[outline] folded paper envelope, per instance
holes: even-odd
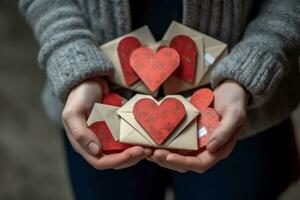
[[[163,98],[175,98],[181,101],[185,108],[186,112],[186,116],[184,119],[175,129],[162,145],[158,145],[143,128],[136,120],[132,110],[134,106],[137,101],[144,98],[148,98],[154,100],[154,98],[148,95],[143,95],[137,94],[118,110],[117,112],[120,117],[120,134],[119,141],[123,143],[133,144],[161,148],[177,149],[194,150],[198,149],[197,138],[197,123],[196,119],[200,112],[183,97],[179,95],[170,95]]]
[[[173,21],[167,31],[162,40],[165,41],[169,41],[173,38],[178,35],[186,35],[190,37],[195,41],[197,48],[197,62],[195,80],[193,84],[184,81],[180,79],[175,76],[171,76],[164,84],[164,90],[165,94],[172,94],[181,92],[196,88],[205,84],[209,83],[209,75],[211,71],[214,67],[221,59],[227,55],[227,45],[224,43],[217,40],[213,38],[181,24]]]
[[[156,96],[157,92],[152,93],[144,83],[140,80],[135,83],[134,84],[129,86],[126,84],[122,69],[120,62],[118,53],[117,49],[120,41],[124,38],[130,36],[136,37],[142,44],[143,45],[150,46],[148,47],[156,46],[156,42],[149,29],[146,25],[130,33],[111,41],[99,47],[101,52],[112,62],[114,69],[114,73],[112,77],[111,76],[111,81],[118,85],[140,93],[149,94]]]
[[[105,121],[109,129],[112,134],[113,138],[117,141],[119,140],[120,124],[120,119],[118,115],[117,114],[117,110],[121,107],[117,107],[103,104],[95,103],[91,113],[87,121],[88,126],[89,126],[94,123],[100,121]]]

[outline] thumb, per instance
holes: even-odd
[[[63,120],[67,133],[77,141],[82,147],[85,150],[89,153],[93,155],[97,155],[101,152],[101,148],[100,143],[95,134],[87,127],[87,123],[84,114],[76,113],[63,113]]]

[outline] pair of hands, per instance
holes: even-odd
[[[239,135],[243,126],[246,115],[246,110],[248,99],[248,95],[240,85],[233,81],[228,80],[219,85],[214,91],[215,98],[214,101],[214,107],[221,116],[221,121],[219,126],[211,135],[208,141],[207,149],[196,156],[185,156],[168,150],[160,149],[153,150],[139,146],[135,146],[125,150],[120,153],[105,155],[101,153],[101,145],[93,132],[88,127],[86,121],[93,107],[94,103],[99,101],[102,97],[103,93],[101,85],[102,79],[96,78],[84,82],[80,84],[71,91],[62,114],[63,122],[68,138],[75,151],[79,153],[89,163],[98,170],[107,169],[120,169],[132,166],[145,158],[163,167],[175,170],[180,172],[193,171],[202,173],[210,168],[219,161],[227,157],[232,151],[237,141]]]

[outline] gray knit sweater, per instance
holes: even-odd
[[[299,66],[296,59],[299,55],[300,37],[300,0],[266,0],[262,1],[248,0],[183,0],[183,23],[188,26],[214,37],[228,44],[230,48],[230,53],[214,70],[210,78],[213,88],[225,79],[234,79],[246,88],[251,95],[251,104],[248,111],[247,126],[244,136],[249,136],[272,126],[289,116],[300,100],[300,94],[299,89],[300,85]],[[63,103],[67,97],[70,89],[86,79],[96,76],[103,76],[112,73],[112,64],[97,50],[99,45],[131,31],[130,7],[128,0],[20,0],[19,6],[28,23],[30,24],[41,47],[38,58],[39,65],[47,74],[48,79],[44,92],[44,105],[50,116],[59,122]],[[259,4],[259,9],[254,9],[254,5]]]

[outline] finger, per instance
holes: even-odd
[[[100,144],[95,134],[89,129],[88,129],[86,120],[84,115],[78,112],[74,111],[72,112],[64,112],[63,115],[63,121],[65,126],[68,130],[69,133],[72,134],[73,138],[83,147],[83,149],[93,155],[96,155],[100,153],[101,149]]]
[[[173,165],[173,164],[168,162],[167,159],[166,159],[169,154],[171,154],[171,152],[167,150],[161,149],[159,149],[154,152],[152,157],[150,158],[156,163],[160,166],[166,168],[177,171],[178,172],[183,173],[188,171],[186,169],[181,167],[182,166]]]
[[[95,156],[90,154],[83,149],[83,148],[75,139],[72,134],[67,134],[68,137],[71,144],[75,151],[79,153],[87,162],[95,168],[99,170],[114,168],[117,166],[122,164],[128,161],[130,157],[129,156],[128,154],[120,154],[122,153],[116,154],[112,154],[115,156],[111,157],[113,156],[108,157],[108,155],[99,155]]]
[[[208,151],[213,152],[217,151],[220,148],[228,142],[234,134],[243,121],[244,119],[244,114],[242,114],[242,111],[238,111],[238,112],[234,109],[228,109],[224,114],[221,121],[219,126],[213,131],[211,135],[207,146],[206,146]]]
[[[170,154],[166,157],[168,162],[174,164],[172,165],[177,165],[198,173],[202,173],[206,171],[212,167],[221,160],[227,157],[232,151],[236,143],[237,139],[239,135],[239,132],[237,132],[241,130],[240,128],[234,135],[232,139],[226,144],[216,152],[212,153],[206,150],[201,153],[196,157],[188,156],[184,156],[176,154]]]
[[[184,156],[177,154],[173,153],[169,155],[168,155],[166,159],[168,162],[175,166],[189,170],[196,171],[199,173],[202,173],[201,168],[201,164],[197,163],[198,162],[196,158],[197,157],[190,157]]]
[[[130,155],[130,159],[126,162],[122,164],[121,165],[116,167],[115,169],[121,169],[129,167],[135,165],[143,159],[147,157],[152,153],[151,149],[144,148],[142,147],[136,146],[124,151],[123,153],[129,153]]]

